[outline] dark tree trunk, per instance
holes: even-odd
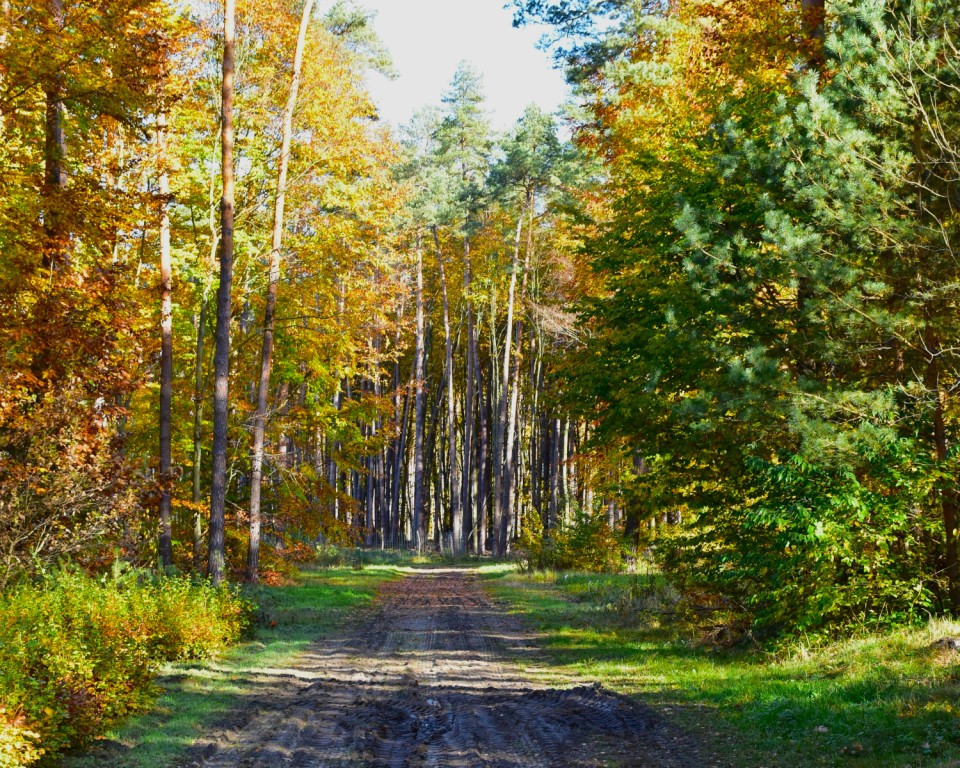
[[[235,0],[225,0],[224,31],[224,48],[222,66],[222,163],[223,193],[221,205],[220,278],[217,297],[217,319],[214,360],[215,378],[211,497],[208,549],[208,570],[211,581],[218,586],[225,578],[225,515],[227,480],[230,333],[233,260],[235,190],[233,161],[234,145],[233,107],[235,62]]]
[[[467,319],[467,356],[464,413],[464,425],[462,503],[464,526],[468,538],[472,540],[474,552],[477,548],[476,522],[474,513],[473,478],[474,426],[473,420],[476,406],[476,399],[474,386],[477,363],[477,343],[474,312],[470,295],[472,276],[469,239],[464,238],[464,297]]]
[[[399,536],[403,530],[401,524],[401,491],[404,485],[404,476],[403,471],[407,450],[410,408],[412,394],[415,390],[415,374],[416,364],[414,364],[410,383],[404,396],[403,410],[397,449],[394,458],[392,497],[391,502],[391,516],[394,535]]]
[[[948,583],[948,599],[951,611],[955,614],[960,614],[960,565],[958,561],[957,525],[958,517],[958,500],[956,488],[951,483],[940,491],[944,537],[944,570]],[[939,341],[932,329],[928,327],[924,339],[928,360],[925,385],[934,398],[935,406],[933,414],[934,437],[934,445],[937,458],[941,464],[947,460],[949,447],[947,441],[945,418],[947,395],[940,383],[940,374],[938,360],[941,353]]]
[[[550,436],[549,457],[549,495],[548,518],[548,528],[557,528],[560,500],[560,474],[559,467],[560,457],[561,423],[560,419],[552,419]]]
[[[479,490],[477,498],[477,522],[479,542],[478,552],[482,554],[486,551],[488,534],[489,509],[491,494],[490,428],[492,417],[491,413],[493,397],[492,393],[493,381],[496,375],[494,362],[491,358],[491,376],[484,393],[482,366],[477,364],[478,391],[480,410],[480,434],[478,458],[478,482]]]
[[[67,263],[67,236],[63,222],[62,209],[63,203],[62,196],[67,184],[66,164],[66,142],[64,129],[63,76],[58,72],[53,75],[45,90],[44,199],[44,231],[45,237],[43,263],[46,268],[54,269]],[[48,7],[55,26],[62,29],[65,23],[63,0],[48,0]]]
[[[802,0],[803,23],[807,37],[808,51],[808,66],[812,69],[821,70],[825,62],[824,40],[825,36],[825,0]]]

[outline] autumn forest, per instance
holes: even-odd
[[[509,130],[492,127],[481,74],[464,61],[435,102],[402,127],[381,120],[367,84],[372,73],[391,77],[395,69],[371,12],[347,0],[2,0],[0,44],[0,616],[0,723],[0,767],[25,766],[98,738],[108,724],[144,706],[129,695],[161,663],[219,654],[257,623],[258,590],[292,584],[320,555],[360,560],[376,550],[455,562],[510,562],[529,572],[657,573],[697,631],[764,643],[802,635],[912,627],[960,613],[960,424],[960,7],[952,0],[513,0],[514,24],[549,28],[542,42],[570,83],[571,101],[555,115],[532,104]],[[45,662],[69,629],[90,625],[106,655],[129,666],[106,673],[100,661]],[[88,621],[78,594],[101,606]]]

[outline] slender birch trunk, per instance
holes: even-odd
[[[463,550],[463,521],[461,489],[457,463],[456,424],[456,397],[453,376],[453,342],[451,332],[449,300],[444,260],[437,227],[433,226],[433,235],[438,262],[442,293],[445,352],[445,370],[447,397],[448,464],[453,546],[458,554]]]
[[[284,210],[294,114],[298,95],[306,37],[312,11],[314,0],[306,0],[302,13],[295,51],[291,84],[283,118],[282,137],[274,211],[271,252],[269,262],[269,276],[264,319],[261,364],[253,429],[253,449],[251,475],[249,541],[245,576],[247,581],[253,583],[258,580],[258,573],[261,519],[261,493],[264,445],[275,330],[275,315],[280,275],[284,222]]]
[[[517,277],[523,222],[525,211],[519,215],[511,266],[511,273],[507,301],[507,316],[503,354],[502,376],[500,384],[497,427],[497,443],[494,470],[497,474],[498,481],[494,496],[496,529],[496,554],[501,557],[507,553],[509,532],[509,518],[504,501],[504,490],[507,468],[510,462],[508,448],[506,444],[510,385],[511,356]]]
[[[424,484],[425,458],[424,453],[426,406],[425,379],[426,356],[425,339],[423,262],[421,238],[418,234],[415,248],[416,254],[416,329],[415,352],[415,428],[414,451],[414,500],[412,520],[412,535],[418,552],[422,549],[425,520],[425,489]]]
[[[518,420],[521,352],[524,327],[523,314],[514,312],[512,294],[508,311],[508,322],[516,314],[514,333],[516,351],[512,356],[511,373],[504,381],[511,387],[504,460],[503,501],[503,515],[507,523],[506,531],[502,531],[504,537],[503,554],[508,553],[511,537],[510,522],[513,518],[517,469],[517,459],[515,448]],[[526,295],[531,257],[533,248],[534,196],[532,188],[527,190],[524,210],[529,217],[527,240],[519,298],[522,307]],[[511,279],[515,281],[519,252],[519,229],[518,231],[518,246],[514,261],[514,273]],[[504,354],[510,357],[510,346],[508,342]]]
[[[166,168],[166,118],[161,114],[158,119],[158,145],[162,167],[159,179],[159,191],[161,211],[159,234],[161,293],[161,351],[160,368],[159,465],[161,488],[159,508],[160,524],[159,552],[162,568],[173,566],[171,521],[172,484],[171,469],[171,419],[173,372],[172,272],[170,220],[169,212],[170,198],[169,178]]]
[[[203,565],[202,518],[200,507],[202,496],[202,430],[204,385],[203,362],[207,316],[209,305],[209,298],[205,289],[202,299],[200,312],[196,319],[196,349],[194,395],[193,453],[192,460],[192,500],[194,504],[193,561],[194,569],[200,571]]]

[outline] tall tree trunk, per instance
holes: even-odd
[[[559,473],[561,432],[561,420],[554,418],[551,422],[549,453],[548,461],[549,465],[549,495],[547,528],[558,528],[559,519],[560,491],[559,487],[560,483]]]
[[[194,569],[198,572],[202,571],[204,558],[203,545],[203,517],[201,509],[202,493],[201,481],[203,445],[202,443],[203,405],[206,395],[206,385],[204,371],[204,352],[213,283],[213,276],[217,266],[217,256],[219,251],[220,237],[217,212],[215,206],[217,173],[211,171],[208,190],[209,204],[208,227],[210,238],[209,262],[201,289],[201,306],[199,315],[196,320],[196,343],[193,442],[193,499],[194,505],[193,556]]]
[[[382,451],[378,450],[375,454],[370,457],[370,472],[368,480],[367,519],[367,525],[371,538],[375,535],[379,528],[382,534],[382,515],[378,514],[378,500],[380,496],[382,480]],[[382,381],[380,377],[380,358],[381,342],[379,332],[373,341],[374,361],[371,365],[372,391],[378,403],[382,397]],[[379,415],[373,418],[371,425],[371,435],[375,437],[382,432],[382,422]]]
[[[562,423],[562,432],[560,453],[561,469],[561,492],[563,504],[563,510],[564,522],[569,525],[572,521],[571,486],[570,480],[571,470],[570,458],[571,454],[570,427],[570,422],[565,419]]]
[[[403,471],[407,449],[410,407],[413,392],[415,392],[415,379],[416,363],[414,363],[411,378],[404,396],[404,401],[398,446],[394,457],[392,497],[391,502],[391,516],[394,535],[399,537],[404,529],[401,525],[401,492],[404,485],[404,476]]]
[[[478,482],[477,509],[476,513],[479,544],[477,550],[480,555],[486,551],[487,541],[491,477],[490,442],[490,424],[492,420],[492,387],[496,374],[492,358],[491,360],[490,380],[486,388],[486,396],[484,396],[483,377],[483,368],[478,364],[476,368],[477,374],[477,387],[480,415],[480,437],[478,449]]]
[[[416,328],[415,351],[415,428],[414,451],[414,502],[412,520],[412,534],[417,551],[420,551],[424,543],[423,536],[425,524],[425,458],[424,453],[426,406],[425,379],[426,357],[424,315],[423,258],[420,236],[418,234],[416,245]]]
[[[812,69],[821,70],[825,62],[824,40],[825,36],[825,0],[802,0],[802,6],[803,22],[809,47],[808,56],[808,66]]]
[[[443,456],[437,454],[438,435],[443,427],[442,420],[440,416],[440,405],[444,398],[445,380],[441,374],[441,380],[429,409],[426,422],[429,427],[426,440],[425,457],[425,465],[426,487],[428,491],[432,480],[436,491],[431,500],[437,505],[441,504],[443,499],[442,490],[444,486],[438,475],[443,472]],[[426,336],[426,347],[429,351],[432,347],[433,325],[427,327]],[[439,506],[436,513],[433,517],[428,516],[426,520],[429,534],[430,530],[429,520],[436,520],[439,515]],[[438,526],[432,526],[433,539],[438,542]],[[429,509],[431,499],[427,499],[424,504]]]
[[[224,29],[224,47],[222,65],[222,169],[223,191],[221,205],[220,279],[218,288],[214,362],[215,376],[211,495],[208,546],[208,572],[213,585],[220,585],[225,577],[225,513],[227,482],[227,468],[231,299],[233,267],[235,195],[234,168],[234,132],[233,109],[235,64],[235,0],[225,0]]]
[[[508,320],[515,315],[514,339],[516,350],[512,356],[510,376],[506,380],[510,388],[510,400],[508,413],[504,463],[503,500],[503,514],[507,522],[507,528],[504,534],[504,555],[509,549],[511,536],[510,523],[514,515],[517,466],[517,456],[515,451],[519,412],[520,373],[521,353],[524,325],[522,311],[515,314],[512,295],[508,310]],[[529,217],[526,249],[518,303],[522,306],[526,295],[533,244],[534,206],[534,196],[532,188],[527,190],[524,209]],[[512,277],[515,281],[519,252],[514,258],[514,273]],[[510,348],[508,343],[505,350],[505,355],[510,356]]]
[[[158,119],[158,142],[162,167],[159,180],[159,190],[161,209],[159,236],[161,291],[161,350],[160,369],[159,464],[161,491],[159,508],[160,522],[159,550],[161,565],[165,568],[173,566],[171,520],[172,484],[171,469],[171,417],[173,373],[172,270],[170,220],[169,214],[170,196],[169,178],[166,167],[166,115],[160,115]]]
[[[487,502],[490,508],[490,550],[495,554],[499,553],[498,535],[500,506],[497,500],[501,497],[502,485],[502,469],[503,436],[499,415],[499,406],[501,402],[500,390],[502,382],[499,370],[500,353],[498,347],[497,318],[497,296],[495,285],[491,291],[489,315],[490,338],[489,343],[490,350],[488,391],[491,446],[490,455],[486,458],[490,489],[490,494]]]
[[[275,315],[280,274],[284,221],[284,210],[294,114],[298,95],[305,43],[314,0],[306,0],[302,12],[295,51],[291,84],[283,118],[282,137],[274,211],[271,252],[269,262],[269,276],[264,319],[261,364],[253,431],[253,449],[251,473],[249,541],[245,576],[247,581],[253,583],[258,580],[258,573],[261,519],[261,490],[265,435],[275,329]]]
[[[531,503],[541,522],[544,523],[543,508],[542,503],[545,473],[543,469],[543,459],[545,452],[543,448],[543,436],[545,432],[545,417],[541,412],[540,402],[543,385],[543,375],[541,335],[538,328],[537,332],[531,335],[531,344],[535,347],[532,352],[531,369],[531,380],[532,386],[530,451],[531,495]]]
[[[955,614],[960,614],[960,564],[958,564],[958,494],[952,483],[940,491],[944,537],[944,569],[948,583],[948,598],[951,610]],[[938,361],[941,351],[939,342],[932,328],[928,327],[925,332],[925,344],[928,360],[925,385],[935,398],[935,406],[933,414],[934,442],[936,455],[941,465],[948,457],[948,447],[945,422],[947,394],[941,386]]]
[[[438,262],[442,292],[445,351],[445,370],[447,397],[448,466],[453,546],[457,555],[463,550],[463,522],[461,489],[457,463],[456,426],[456,399],[453,374],[453,342],[451,333],[449,299],[444,260],[437,227],[432,228]]]
[[[474,449],[473,420],[475,409],[475,378],[477,363],[477,343],[474,312],[470,294],[472,278],[472,272],[470,260],[470,240],[464,237],[464,268],[463,287],[467,318],[467,355],[464,415],[463,459],[462,504],[464,523],[467,534],[473,539],[474,552],[476,549],[476,522],[474,512],[474,499],[472,494],[473,480],[473,453]]]
[[[192,500],[194,504],[193,559],[194,570],[200,571],[203,563],[202,540],[202,517],[199,506],[202,498],[202,430],[204,387],[203,363],[207,317],[209,306],[209,296],[205,288],[202,298],[200,312],[196,319],[196,346],[194,406],[192,486]]]
[[[43,257],[44,266],[50,270],[65,265],[67,258],[67,239],[63,224],[62,209],[63,204],[62,195],[67,183],[66,163],[66,142],[63,122],[64,114],[63,92],[64,88],[62,73],[53,73],[45,91],[44,195],[45,199],[44,218],[44,229],[45,239]],[[48,0],[48,8],[55,26],[61,30],[65,24],[63,0]]]
[[[496,533],[496,555],[503,556],[507,553],[509,542],[509,514],[505,504],[504,492],[507,470],[510,462],[508,450],[512,450],[512,446],[506,446],[510,388],[511,356],[517,278],[523,221],[525,213],[525,209],[518,218],[512,261],[507,303],[507,316],[503,354],[502,377],[500,383],[497,423],[497,435],[494,468],[498,481],[494,496]]]

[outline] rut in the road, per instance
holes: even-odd
[[[454,569],[414,575],[385,587],[373,618],[334,644],[318,645],[297,664],[309,682],[289,683],[286,691],[264,691],[264,698],[236,716],[233,726],[209,735],[196,745],[189,765],[210,768],[245,766],[305,768],[360,766],[383,768],[446,768],[526,766],[585,768],[604,765],[661,768],[694,764],[650,709],[593,685],[561,690],[546,688],[522,673],[519,662],[533,645],[512,618],[499,613],[474,578]]]

